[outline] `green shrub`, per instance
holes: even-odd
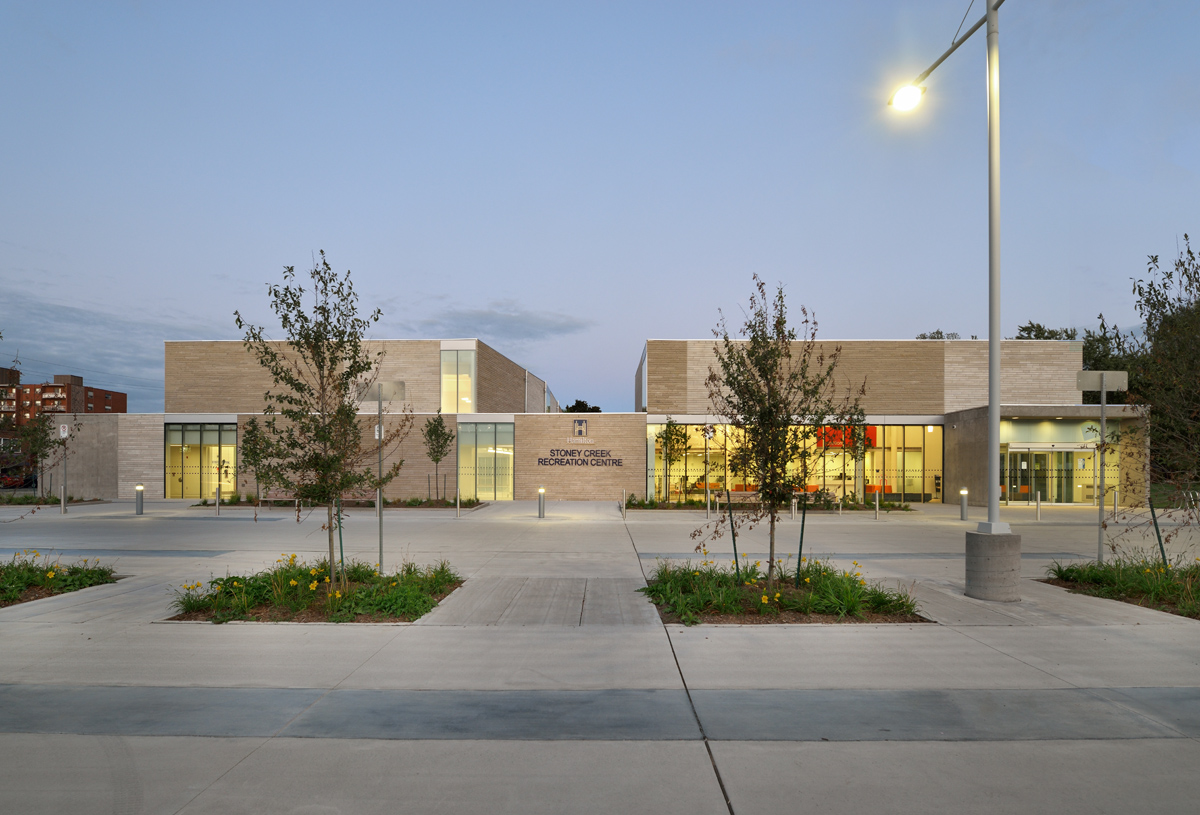
[[[59,594],[74,591],[92,586],[116,582],[113,568],[88,559],[64,566],[59,558],[53,560],[34,549],[28,549],[15,553],[8,563],[0,565],[0,603],[8,604],[17,602],[29,588],[43,588],[54,594]]]
[[[1195,618],[1200,618],[1200,607],[1196,593],[1197,584],[1200,580],[1200,558],[1188,564],[1178,557],[1174,563],[1164,564],[1161,559],[1143,551],[1128,555],[1120,555],[1105,563],[1089,562],[1066,564],[1056,561],[1047,568],[1046,576],[1072,584],[1071,589],[1079,593],[1143,605]]]
[[[414,620],[429,612],[437,603],[437,598],[451,591],[462,580],[445,561],[425,568],[406,562],[393,574],[380,574],[376,565],[352,560],[344,565],[346,584],[331,575],[326,560],[311,564],[299,560],[296,554],[282,554],[272,568],[248,575],[229,575],[212,579],[205,586],[201,581],[185,584],[177,592],[172,606],[181,614],[198,613],[218,623],[236,619],[285,619],[307,610],[318,611],[334,622],[354,621],[360,614]]]
[[[719,565],[711,558],[698,563],[659,561],[647,587],[641,590],[665,611],[676,614],[685,625],[697,624],[705,614],[778,614],[781,610],[810,614],[863,618],[869,613],[893,615],[916,615],[916,601],[905,592],[889,589],[864,579],[857,563],[853,572],[835,569],[824,561],[802,561],[798,574],[783,561],[778,562],[775,588],[769,591],[761,561],[752,562],[744,557],[736,573],[732,565]]]

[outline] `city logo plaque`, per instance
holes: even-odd
[[[573,422],[573,436],[578,437],[585,437],[587,434],[587,419],[575,419]]]

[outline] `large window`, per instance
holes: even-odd
[[[236,489],[237,449],[237,427],[235,423],[198,424],[165,424],[165,477],[164,494],[169,498],[200,499],[215,499],[218,483],[224,497],[233,495]]]
[[[1099,438],[1098,422],[1088,420],[1014,419],[1001,422],[1001,494],[1006,502],[1033,503],[1040,499],[1044,503],[1079,504],[1095,504],[1099,494],[1097,442]],[[1120,445],[1114,445],[1105,455],[1105,500],[1111,503],[1113,490],[1120,488]],[[1110,432],[1119,437],[1120,421],[1110,423]]]
[[[476,413],[475,373],[476,363],[476,352],[472,350],[442,350],[441,355],[441,410],[443,414]]]
[[[460,495],[463,499],[496,500],[513,500],[514,423],[470,423],[460,422],[458,426],[458,480]]]
[[[925,502],[942,501],[943,428],[939,425],[922,426],[870,425],[865,428],[867,444],[863,459],[857,461],[844,449],[845,435],[840,428],[826,428],[809,442],[813,450],[805,485],[809,492],[823,491],[839,498],[849,496],[861,501],[878,491],[884,501]],[[687,447],[680,460],[671,463],[669,474],[664,464],[658,436],[664,425],[651,423],[647,428],[647,470],[646,495],[659,500],[703,500],[706,486],[710,492],[727,489],[733,493],[755,492],[758,486],[732,470],[728,462],[740,443],[740,430],[724,425],[715,425],[713,438],[705,442],[702,425],[687,425]],[[801,464],[798,460],[788,467],[791,472],[797,472]]]

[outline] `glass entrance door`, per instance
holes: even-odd
[[[1039,494],[1042,503],[1078,503],[1090,501],[1092,496],[1089,478],[1092,472],[1091,454],[1084,451],[1062,451],[1010,450],[1008,454],[1008,476],[1006,490],[1012,501],[1027,503],[1035,503]]]

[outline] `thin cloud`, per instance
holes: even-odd
[[[93,385],[128,392],[130,412],[157,412],[163,409],[163,340],[204,338],[204,328],[152,318],[140,313],[123,316],[97,310],[57,304],[27,293],[12,290],[6,294],[6,305],[0,326],[4,338],[0,346],[0,365],[9,366],[14,358],[19,359],[23,381],[49,381],[54,374],[76,374]]]
[[[428,318],[407,324],[409,328],[419,335],[429,337],[477,337],[484,340],[516,344],[539,342],[580,332],[593,325],[592,321],[559,312],[535,311],[524,308],[512,300],[492,301],[488,307],[476,309],[446,309]]]

